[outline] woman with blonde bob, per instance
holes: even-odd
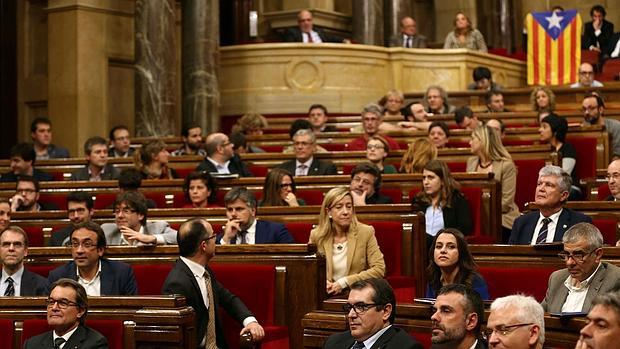
[[[237,120],[236,124],[233,125],[232,129],[232,133],[239,132],[246,136],[260,136],[263,134],[263,130],[268,127],[268,122],[266,118],[262,115],[257,113],[247,113]],[[248,143],[246,147],[247,152],[252,153],[261,153],[265,151],[258,147],[253,146]]]
[[[508,237],[515,219],[519,216],[519,210],[514,200],[516,191],[517,170],[511,156],[502,143],[499,134],[493,128],[486,126],[480,126],[472,131],[470,143],[471,151],[474,155],[467,160],[466,172],[471,173],[494,173],[494,178],[501,183],[502,193],[502,224],[506,240]]]
[[[401,161],[399,172],[402,173],[422,173],[424,167],[428,162],[437,158],[438,154],[437,147],[427,138],[419,138],[412,142],[409,146]]]
[[[167,145],[163,141],[157,140],[153,140],[146,143],[134,153],[134,166],[142,173],[143,179],[170,179],[179,178],[175,170],[168,167],[168,165],[170,154],[166,149]]]
[[[453,23],[454,25],[454,30],[448,33],[444,42],[444,49],[463,48],[484,52],[488,51],[484,38],[480,31],[474,28],[469,18],[462,12],[457,12]]]
[[[334,295],[341,292],[357,281],[373,278],[382,278],[385,274],[385,264],[383,256],[378,245],[373,227],[359,222],[356,217],[354,208],[352,195],[348,187],[338,187],[330,190],[325,196],[320,212],[318,226],[311,231],[309,243],[316,244],[319,253],[325,256],[327,264],[327,293]]]
[[[538,117],[539,123],[547,116],[555,111],[556,101],[555,95],[551,89],[545,86],[539,86],[534,88],[530,96],[530,101],[532,105],[532,110],[538,112]]]

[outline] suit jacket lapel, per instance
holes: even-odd
[[[563,209],[558,219],[556,226],[554,237],[554,242],[561,242],[565,231],[566,231],[570,219],[569,215],[569,211],[565,209]]]
[[[86,331],[83,326],[79,325],[76,330],[71,336],[64,346],[63,349],[72,349],[80,347],[82,342],[86,339]]]
[[[317,159],[315,158],[313,158],[313,160],[308,171],[307,175],[309,176],[313,176],[318,174],[319,172],[319,164]]]
[[[258,220],[256,221],[255,232],[255,244],[261,244],[266,243],[266,234],[263,234],[263,228],[264,222]]]
[[[588,289],[582,310],[582,312],[589,312],[593,300],[598,294],[603,282],[604,282],[607,271],[608,270],[606,264],[602,263],[599,269],[593,277],[590,285]]]
[[[526,232],[529,232],[523,237],[528,238],[525,240],[521,242],[524,244],[531,244],[532,239],[535,232],[535,231],[539,216],[539,212],[537,212],[533,219],[528,223],[526,228]]]
[[[112,286],[113,282],[112,283],[113,274],[110,268],[109,263],[106,263],[104,259],[100,259],[101,266],[100,283],[100,295],[109,295],[113,294],[112,290]]]
[[[395,334],[396,332],[393,326],[392,326],[383,333],[372,346],[371,349],[378,349],[384,347],[391,339]]]
[[[32,295],[34,295],[34,288],[35,288],[33,280],[33,275],[31,275],[24,267],[23,275],[22,273],[20,292],[20,296],[31,295],[28,293],[32,291]],[[0,280],[2,276],[0,272]]]
[[[180,265],[181,270],[185,273],[186,273],[194,289],[195,294],[199,295],[202,300],[202,294],[199,286],[194,275],[187,265],[181,260],[180,259],[176,262]],[[207,310],[203,299],[201,303],[202,310],[206,312]],[[212,278],[212,273],[209,272]],[[212,288],[213,286],[213,281],[212,283]]]

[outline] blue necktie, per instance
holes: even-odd
[[[543,224],[540,230],[536,240],[536,244],[538,244],[545,243],[547,238],[548,232],[548,225],[551,221],[551,219],[547,217],[545,217],[542,221]]]

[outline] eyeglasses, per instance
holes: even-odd
[[[491,337],[493,333],[497,333],[500,336],[506,336],[518,328],[525,326],[533,325],[533,323],[520,323],[522,324],[507,325],[509,326],[501,325],[495,329],[491,328],[486,328],[483,332],[484,335],[487,340]]]
[[[293,184],[291,183],[281,183],[283,184],[279,184],[279,188],[281,189],[285,188],[290,187],[292,188]]]
[[[593,111],[598,110],[598,106],[588,106],[586,107],[582,107],[582,112],[591,111]]]
[[[374,184],[374,183],[366,179],[362,178],[358,176],[354,176],[352,180],[356,183],[361,183],[365,185],[369,185],[369,186]]]
[[[117,215],[121,213],[125,214],[123,215],[128,215],[134,213],[138,212],[137,211],[133,209],[128,208],[124,208],[122,209],[114,209],[113,214]]]
[[[70,301],[66,299],[57,299],[49,298],[46,300],[46,304],[48,308],[52,308],[56,303],[59,309],[66,309],[70,306],[78,306],[77,302]]]
[[[577,251],[573,253],[572,254],[566,251],[565,251],[558,253],[558,256],[561,260],[566,261],[570,258],[571,258],[576,262],[583,262],[584,259],[589,255],[596,251],[596,249],[594,250],[589,252]]]
[[[356,314],[360,315],[364,313],[369,309],[372,307],[378,306],[382,306],[385,304],[378,304],[374,303],[370,304],[359,302],[360,303],[351,304],[347,303],[343,305],[343,310],[347,313],[348,313],[353,309]]]
[[[378,145],[371,144],[367,145],[367,150],[379,149],[383,149],[386,148],[382,145]]]
[[[90,249],[94,247],[96,247],[96,243],[91,240],[86,240],[81,242],[76,240],[74,241],[70,241],[66,243],[66,245],[67,247],[76,248],[76,249],[80,247],[81,246],[86,249]]]
[[[212,234],[212,235],[204,239],[203,241],[208,241],[215,238],[217,236],[216,234]]]
[[[309,142],[295,142],[292,144],[296,147],[298,146],[307,147],[315,143]]]
[[[620,173],[614,173],[612,174],[607,174],[605,178],[606,178],[607,181],[610,181],[611,179],[615,180],[619,180],[620,178]]]

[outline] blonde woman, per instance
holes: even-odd
[[[499,134],[493,128],[486,126],[479,126],[472,133],[470,143],[471,151],[475,156],[469,158],[467,162],[467,173],[494,173],[494,178],[501,183],[502,193],[502,226],[507,239],[515,219],[519,216],[519,211],[515,201],[517,170],[511,157],[507,150],[502,143]]]
[[[465,48],[484,52],[488,51],[484,38],[480,31],[472,27],[472,24],[469,18],[462,12],[457,12],[454,21],[454,30],[448,33],[444,42],[444,49],[459,48]]]
[[[399,172],[402,173],[422,173],[424,167],[428,162],[437,158],[438,152],[437,147],[431,142],[429,138],[419,138],[412,142],[409,146],[401,161]]]
[[[260,136],[263,134],[263,130],[268,127],[268,122],[266,118],[262,115],[257,113],[245,113],[242,117],[238,119],[236,123],[232,128],[232,133],[239,132],[246,136]],[[265,151],[258,147],[253,146],[248,143],[245,148],[250,153],[262,153]]]
[[[555,96],[553,92],[550,88],[543,86],[539,86],[534,88],[530,96],[530,101],[532,105],[532,109],[538,113],[539,123],[547,116],[555,111],[555,107],[556,101]]]
[[[141,173],[144,179],[170,179],[179,178],[175,170],[168,167],[170,153],[167,151],[165,142],[158,140],[153,140],[146,143],[134,153],[134,165]]]
[[[318,252],[326,257],[327,271],[327,293],[333,295],[340,293],[356,281],[374,278],[382,278],[385,274],[385,264],[383,256],[378,245],[373,227],[359,222],[356,217],[354,207],[352,194],[347,187],[338,187],[330,190],[325,196],[320,212],[318,226],[311,231],[309,243],[317,244]]]

